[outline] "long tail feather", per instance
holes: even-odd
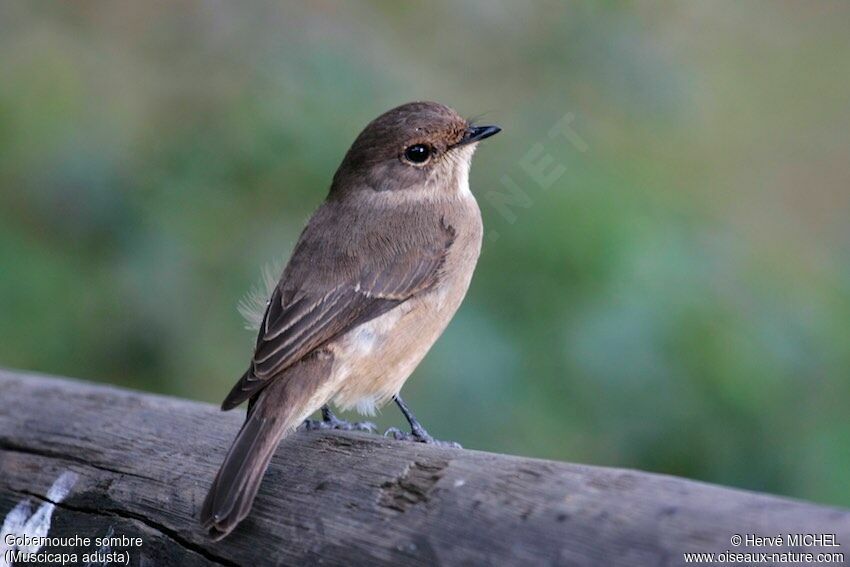
[[[327,380],[330,367],[330,358],[313,355],[289,369],[260,392],[251,407],[246,421],[240,430],[213,482],[202,508],[200,519],[202,525],[216,541],[227,536],[249,513],[267,467],[281,439],[296,428],[304,418],[325,403],[314,395]],[[307,407],[311,404],[317,407]]]

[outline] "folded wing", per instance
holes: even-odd
[[[299,271],[288,269],[272,294],[262,322],[251,366],[235,386],[222,404],[223,409],[230,409],[255,395],[288,368],[315,350],[357,326],[383,314],[432,287],[440,278],[447,253],[456,233],[440,219],[435,225],[433,233],[418,239],[388,246],[374,246],[362,257],[324,254],[322,262],[341,264],[320,266],[323,272],[341,275],[342,281],[325,284],[298,277]],[[313,250],[298,245],[289,264],[315,262],[311,255],[320,256]],[[324,278],[325,282],[333,282],[332,278]]]

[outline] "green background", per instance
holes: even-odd
[[[381,3],[198,2],[2,2],[0,14],[0,365],[96,380],[218,403],[248,363],[254,336],[244,329],[235,305],[259,278],[262,265],[285,261],[304,222],[323,198],[342,154],[365,123],[391,106],[417,99],[435,99],[505,130],[479,148],[470,179],[486,220],[485,247],[467,299],[449,328],[403,390],[408,401],[433,434],[477,449],[649,470],[850,506],[850,105],[850,4],[843,2],[520,3],[496,1]],[[561,175],[547,188],[526,171],[540,159]],[[377,419],[383,427],[402,424],[400,413],[388,406]],[[571,118],[572,138],[548,134],[565,115]],[[506,175],[521,189],[513,194],[502,182]]]

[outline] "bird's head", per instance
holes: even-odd
[[[474,125],[447,106],[433,102],[411,102],[390,110],[369,123],[355,140],[336,173],[331,190],[332,196],[359,191],[392,192],[407,198],[446,198],[468,190],[468,175],[470,162],[478,142],[499,132],[500,127]]]

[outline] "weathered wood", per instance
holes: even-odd
[[[131,565],[377,565],[572,565],[639,566],[683,564],[683,552],[789,551],[790,546],[732,546],[732,535],[835,534],[837,544],[850,543],[850,511],[642,472],[577,465],[407,443],[361,433],[298,432],[281,445],[266,476],[250,517],[227,539],[213,544],[198,526],[196,518],[206,490],[244,415],[221,412],[213,406],[67,380],[0,371],[0,517],[14,525],[10,512],[16,505],[23,519],[46,501],[48,492],[58,501],[63,496],[53,483],[69,470],[71,490],[55,507],[49,536],[123,536],[144,538],[142,547],[112,547],[113,551],[129,551]],[[795,551],[845,552],[845,548],[799,548]],[[32,509],[21,514],[20,502],[29,499]]]

